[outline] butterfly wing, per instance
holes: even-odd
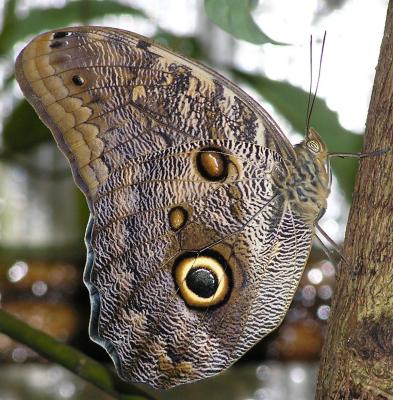
[[[208,68],[179,56],[135,34],[120,30],[94,27],[80,27],[46,33],[34,39],[20,55],[16,64],[16,75],[22,89],[42,119],[53,132],[60,147],[70,160],[77,183],[89,198],[94,194],[98,186],[106,180],[110,171],[136,156],[149,153],[153,149],[161,149],[202,138],[223,138],[253,142],[274,149],[287,157],[294,157],[292,146],[267,113],[251,98],[224,78]]]
[[[111,175],[105,188],[100,190],[95,206],[94,226],[90,230],[89,248],[92,256],[86,271],[86,277],[93,300],[94,309],[90,332],[92,337],[107,349],[116,363],[119,373],[125,378],[147,383],[158,388],[166,388],[210,376],[229,366],[247,350],[280,323],[296,289],[310,247],[311,231],[301,220],[296,221],[288,204],[274,188],[270,175],[281,160],[276,153],[255,144],[222,140],[208,140],[174,147],[131,162],[126,170],[118,171]],[[206,181],[194,166],[193,153],[213,146],[230,155],[237,168],[224,181],[214,182]],[[188,279],[179,277],[185,262],[198,267],[202,258],[204,269],[216,267],[215,275],[219,282],[228,281],[223,289],[215,288],[211,298],[198,292],[190,293]],[[183,222],[174,224],[170,216],[174,208],[184,210],[184,226],[177,229]]]
[[[89,255],[84,277],[92,299],[91,337],[106,348],[123,378],[165,388],[209,376],[230,365],[246,350],[279,324],[291,300],[310,249],[312,228],[293,213],[288,202],[272,180],[274,170],[286,174],[283,159],[294,159],[293,148],[266,112],[247,95],[224,78],[207,68],[177,55],[135,34],[114,29],[91,27],[79,27],[50,32],[37,37],[19,55],[16,65],[16,76],[24,93],[42,119],[52,131],[59,146],[69,160],[77,183],[86,196],[92,214],[86,237]]]

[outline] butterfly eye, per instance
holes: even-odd
[[[306,143],[307,148],[313,152],[313,153],[317,153],[321,151],[321,147],[319,143],[315,140],[308,140]]]
[[[223,304],[228,298],[232,284],[232,277],[230,268],[222,257],[216,252],[211,252],[196,257],[194,253],[189,253],[180,257],[175,263],[173,273],[176,285],[182,298],[188,306],[202,309]]]
[[[199,173],[202,177],[210,181],[222,181],[226,179],[228,175],[228,165],[229,161],[228,157],[222,150],[215,148],[205,148],[198,151],[196,159],[196,166]]]
[[[180,206],[176,206],[170,210],[168,215],[170,226],[172,230],[177,231],[184,227],[188,219],[188,211],[184,208]]]

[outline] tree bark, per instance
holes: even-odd
[[[385,30],[381,48],[367,120],[363,152],[389,148],[389,152],[383,156],[365,158],[361,160],[355,187],[344,246],[344,254],[349,261],[350,267],[342,263],[339,270],[327,335],[322,354],[317,390],[316,399],[320,400],[337,399],[354,399],[358,400],[375,399],[393,399],[393,150],[393,0],[389,0]]]

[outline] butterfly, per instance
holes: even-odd
[[[301,144],[293,146],[269,114],[241,89],[208,67],[186,58],[134,33],[112,28],[85,26],[55,30],[36,37],[23,50],[16,60],[16,77],[23,92],[42,120],[51,130],[58,145],[69,161],[75,181],[86,197],[91,214],[86,233],[87,259],[84,277],[91,301],[90,337],[108,351],[120,376],[127,381],[146,383],[156,388],[165,389],[211,376],[230,366],[251,347],[280,324],[291,302],[309,254],[316,224],[326,208],[326,200],[330,191],[327,148],[318,133],[310,128]]]

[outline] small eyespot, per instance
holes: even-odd
[[[321,148],[319,143],[315,140],[308,140],[306,143],[308,149],[315,153],[317,153],[321,151]]]
[[[72,33],[64,31],[58,31],[60,32],[55,32],[53,35],[53,39],[56,39],[63,38],[70,35]]]
[[[184,301],[189,307],[201,309],[205,309],[218,306],[224,304],[229,297],[233,285],[231,269],[223,257],[216,251],[208,250],[197,256],[197,253],[188,252],[179,257],[174,264],[173,271],[173,275],[178,292]]]
[[[184,208],[181,206],[177,206],[173,208],[169,211],[168,215],[170,226],[173,231],[177,231],[184,227],[188,219],[188,211]]]
[[[83,78],[79,75],[74,75],[72,78],[73,83],[78,86],[82,86],[83,85],[85,81],[84,78]]]
[[[210,147],[199,150],[196,157],[196,166],[198,171],[201,176],[207,180],[212,181],[223,181],[227,178],[228,174],[228,167],[229,161],[228,157],[221,149],[215,148]]]

